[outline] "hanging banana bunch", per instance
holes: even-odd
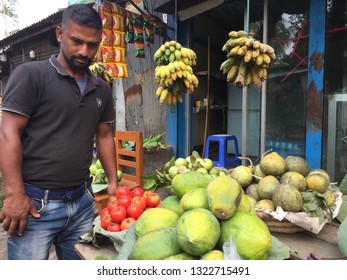
[[[223,46],[221,51],[227,52],[227,59],[221,64],[220,69],[227,77],[227,81],[232,83],[237,87],[249,86],[253,83],[255,87],[260,87],[262,82],[267,79],[267,70],[269,67],[272,59],[276,59],[275,51],[271,46],[260,42],[261,41],[255,39],[246,32],[242,30],[238,31],[231,31],[228,35],[229,38]]]
[[[196,65],[196,61],[197,57],[194,51],[188,48],[183,47],[179,42],[172,40],[161,45],[154,55],[154,61],[157,65],[155,71],[155,81],[158,85],[156,92],[156,98],[159,100],[160,104],[165,104],[169,106],[173,106],[179,102],[183,103],[183,94],[187,93],[191,94],[195,90],[199,83],[198,79],[193,72],[192,66]]]
[[[89,67],[90,71],[96,76],[99,77],[104,80],[110,84],[112,83],[113,79],[112,75],[108,72],[106,67],[104,63],[96,61],[94,61]]]

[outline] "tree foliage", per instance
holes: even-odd
[[[18,0],[1,0],[0,5],[0,14],[7,16],[11,18],[16,22],[18,21],[17,8],[16,10]]]

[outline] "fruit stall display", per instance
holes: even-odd
[[[168,190],[168,194],[157,204],[147,205],[139,216],[129,221],[129,216],[124,218],[127,225],[118,232],[110,232],[105,225],[101,225],[101,215],[96,218],[95,231],[116,238],[117,242],[114,259],[155,260],[238,259],[289,259],[289,248],[271,234],[277,230],[267,224],[266,214],[274,220],[284,213],[301,216],[304,212],[306,222],[308,218],[318,221],[318,231],[328,222],[332,221],[342,207],[346,208],[345,203],[341,203],[341,193],[337,184],[331,182],[326,172],[322,169],[310,170],[307,163],[303,158],[295,156],[282,157],[276,152],[269,151],[260,158],[258,163],[247,166],[240,165],[229,169],[220,168],[213,165],[210,159],[201,157],[195,151],[187,158],[173,158],[156,172],[154,176],[147,176],[144,192],[160,193],[162,189]],[[347,241],[342,232],[346,225],[346,214],[337,216],[341,222],[338,239],[338,245],[342,255],[346,255]],[[300,224],[299,228],[306,231],[305,224]],[[122,199],[114,199],[120,204]],[[288,218],[284,214],[283,221]],[[278,223],[284,222],[278,219]]]

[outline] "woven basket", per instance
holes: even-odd
[[[282,221],[277,220],[270,215],[258,212],[258,216],[263,220],[268,227],[270,231],[270,232],[283,233],[294,233],[301,232],[305,231],[305,229],[301,227],[286,220],[282,220]]]

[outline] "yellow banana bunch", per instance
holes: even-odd
[[[237,31],[230,31],[228,34],[228,39],[223,46],[221,50],[227,53],[227,59],[221,64],[220,69],[223,73],[227,75],[227,81],[230,82],[239,87],[246,86],[253,84],[258,87],[262,84],[260,83],[267,78],[267,70],[269,67],[272,59],[276,59],[275,51],[270,45],[262,43],[258,40],[255,39],[246,32],[242,30]]]
[[[161,104],[165,104],[169,106],[173,106],[178,102],[183,102],[183,93],[193,93],[199,83],[198,79],[193,72],[192,66],[196,65],[197,56],[193,50],[184,47],[179,43],[173,40],[163,43],[160,47],[154,54],[154,61],[157,65],[155,69],[155,82],[159,85],[156,91],[156,97]]]
[[[101,78],[107,82],[111,84],[114,78],[111,73],[107,71],[105,64],[101,62],[96,62],[95,60],[89,67],[90,71],[96,76]]]

